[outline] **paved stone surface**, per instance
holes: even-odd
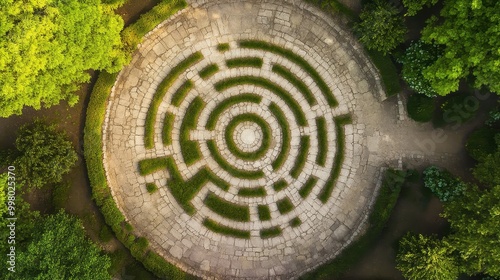
[[[378,102],[383,94],[378,75],[358,44],[342,26],[315,8],[300,1],[198,1],[159,26],[145,37],[131,64],[120,73],[109,101],[104,128],[104,162],[109,184],[117,204],[138,235],[147,237],[152,247],[167,260],[193,274],[206,278],[231,279],[293,279],[334,257],[364,230],[366,220],[379,186],[381,167],[411,153],[411,145],[401,144],[394,140],[399,132],[386,125],[396,123],[395,109]],[[266,122],[271,132],[271,141],[264,155],[256,160],[244,160],[228,150],[224,132],[231,120],[242,114],[253,114]],[[139,174],[138,165],[141,160],[166,157],[174,160],[182,180],[188,181],[204,168],[208,168],[215,176],[230,186],[225,191],[208,180],[189,202],[194,207],[194,214],[188,215],[166,181],[173,179],[172,171],[166,168],[144,176]],[[203,57],[185,69],[169,86],[154,116],[154,148],[145,147],[145,128],[154,95],[160,83],[188,57],[199,51]],[[236,126],[232,138],[241,151],[252,152],[259,148],[264,138],[262,129],[250,120]],[[217,213],[204,202],[209,193],[249,210],[249,221],[238,221]],[[284,90],[288,98],[279,95],[272,89],[250,83],[217,90],[216,85],[222,81],[243,76],[260,77]],[[201,157],[192,163],[185,163],[186,148],[180,145],[185,121],[194,115],[195,123],[188,131],[188,141],[200,148]],[[207,125],[215,108],[229,98],[249,93],[260,97],[260,102],[237,102],[222,110],[212,130]],[[246,179],[221,166],[210,150],[210,143],[215,144],[224,162],[243,172],[263,172],[258,179]],[[249,239],[218,234],[203,224],[208,219],[226,227],[251,233]],[[318,81],[294,57],[302,59],[317,72],[336,99],[338,106],[330,103]],[[276,64],[286,69],[310,90],[315,101],[309,100],[296,84],[275,71]],[[264,60],[261,67],[227,67],[230,59],[259,57]],[[331,194],[323,202],[320,197],[336,168],[336,161],[341,153],[344,159]],[[264,41],[290,53],[244,47],[239,44],[245,40]],[[239,195],[242,189],[264,187],[265,195],[253,196]],[[171,144],[163,144],[166,118],[169,114],[175,117],[167,133],[171,138]],[[202,70],[213,63],[220,69],[211,76],[202,78]],[[261,220],[258,206],[267,206],[271,220]],[[286,130],[273,109],[273,103],[286,116]],[[150,195],[145,188],[146,183],[155,183],[161,189]],[[188,80],[193,85],[182,98],[177,93]],[[202,109],[195,117],[191,106],[199,100],[203,103]],[[264,236],[261,231],[278,227],[279,233],[271,237]],[[300,191],[311,180],[317,180],[305,197]],[[350,124],[341,125],[335,120],[349,114],[352,120]],[[292,210],[284,211],[279,206],[282,201],[289,201]],[[285,159],[279,167],[272,167],[283,152]],[[218,50],[219,44],[230,44],[227,51]],[[274,186],[284,180],[287,186],[281,189]],[[345,146],[340,151],[338,141],[343,139]],[[326,150],[322,150],[322,141],[326,141]],[[290,148],[284,152],[282,148],[288,144]],[[301,125],[301,113],[306,121]],[[323,129],[317,119],[323,119]]]

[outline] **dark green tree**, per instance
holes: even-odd
[[[402,273],[405,279],[414,280],[456,280],[460,273],[459,269],[452,255],[453,250],[447,242],[440,240],[433,236],[429,237],[409,233],[403,237],[399,244],[399,251],[397,257],[397,267]]]
[[[90,80],[89,69],[112,71],[118,71],[125,61],[120,32],[123,28],[123,20],[110,9],[116,5],[103,5],[100,0],[5,0],[0,2],[0,117],[7,117],[14,114],[20,114],[25,105],[39,110],[42,106],[47,107],[57,104],[62,100],[67,100],[71,106],[79,100],[75,92],[80,84]]]
[[[439,1],[437,0],[403,0],[403,5],[407,8],[407,12],[406,15],[411,16],[413,16],[417,14],[420,10],[424,8],[424,6],[429,7],[437,3]]]
[[[109,257],[101,253],[101,250],[86,237],[80,220],[61,211],[57,214],[49,216],[43,220],[32,234],[32,239],[26,249],[19,253],[16,266],[17,270],[15,275],[16,279],[45,279],[49,280],[64,279],[111,279],[107,271],[111,264]]]
[[[14,164],[17,168],[17,175],[18,181],[29,188],[33,187],[40,188],[47,184],[60,182],[62,179],[62,175],[66,174],[77,161],[77,155],[71,143],[66,137],[64,133],[59,132],[52,126],[47,125],[40,121],[35,122],[24,126],[19,129],[17,138],[15,144],[16,149],[13,153],[15,156]]]
[[[404,23],[404,19],[396,8],[387,1],[376,1],[373,3],[367,4],[363,9],[360,15],[360,22],[356,23],[354,29],[358,32],[360,36],[359,40],[369,49],[373,49],[381,52],[385,54],[389,53],[405,40],[407,29]]]

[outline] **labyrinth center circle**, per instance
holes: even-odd
[[[365,114],[363,104],[378,104],[375,96],[382,90],[378,75],[358,44],[340,23],[304,2],[271,0],[266,2],[221,0],[217,1],[201,1],[181,11],[146,35],[131,63],[119,74],[108,102],[103,134],[104,167],[113,199],[136,235],[147,238],[151,250],[183,270],[206,279],[294,279],[325,261],[335,257],[366,228],[367,220],[378,187],[376,182],[365,178],[378,178],[378,156],[367,149],[368,135],[375,130],[368,125],[377,121],[377,114]],[[158,191],[151,194],[147,192],[146,184],[156,184]]]

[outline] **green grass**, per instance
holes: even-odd
[[[312,176],[308,178],[308,179],[300,189],[299,191],[299,195],[303,198],[307,198],[316,184],[319,178]]]
[[[313,94],[304,82],[303,82],[295,75],[286,68],[283,66],[276,64],[272,66],[272,71],[277,74],[281,76],[289,82],[295,87],[299,90],[304,97],[308,103],[308,104],[312,106],[316,104],[317,104],[317,102]]]
[[[289,221],[289,225],[292,227],[297,227],[301,225],[302,224],[302,220],[301,222],[300,218],[296,217],[294,218],[293,219]]]
[[[307,161],[307,157],[309,149],[310,144],[310,140],[309,136],[301,136],[300,141],[300,146],[299,151],[295,160],[294,166],[292,168],[290,172],[290,174],[293,178],[297,179],[300,174],[302,171]]]
[[[271,219],[271,214],[268,206],[266,205],[258,205],[258,210],[259,220],[263,221],[267,221]]]
[[[206,219],[203,221],[203,225],[212,231],[218,233],[225,235],[230,236],[237,238],[248,239],[250,238],[250,231],[241,230],[225,226],[218,223],[210,219]],[[171,279],[175,279],[177,278],[173,278]]]
[[[263,171],[261,170],[254,171],[240,170],[226,162],[224,158],[220,154],[218,148],[213,140],[208,140],[206,143],[211,154],[213,158],[218,164],[222,168],[233,176],[237,178],[250,179],[258,179],[263,177],[264,175]]]
[[[158,87],[153,97],[153,99],[146,115],[144,140],[146,149],[150,149],[154,147],[154,138],[155,128],[154,128],[157,112],[158,114],[158,109],[166,93],[178,77],[191,66],[203,58],[202,52],[196,52],[186,58],[175,66],[171,70],[163,80]]]
[[[190,131],[196,128],[198,118],[205,105],[204,101],[198,96],[188,105],[185,116],[181,123],[179,137],[179,141],[181,148],[181,153],[183,157],[184,161],[188,166],[199,160],[202,156],[198,142],[190,140]]]
[[[263,63],[263,59],[259,57],[237,57],[239,58],[227,59],[226,61],[226,65],[228,68],[247,67],[261,68]]]
[[[316,163],[321,166],[324,166],[325,164],[328,152],[328,138],[327,140],[328,131],[326,125],[326,121],[324,117],[319,117],[317,118],[316,119],[317,133],[318,139],[318,153],[316,159]]]
[[[232,203],[221,198],[210,192],[205,198],[204,201],[205,204],[209,209],[223,217],[236,221],[244,222],[248,222],[250,219],[249,207]]]
[[[281,214],[285,214],[293,210],[294,206],[288,197],[286,197],[276,202],[277,206],[278,209]]]
[[[302,280],[311,280],[334,279],[341,278],[342,274],[360,260],[363,255],[377,242],[379,242],[379,236],[385,226],[398,199],[401,188],[404,183],[404,171],[387,170],[385,174],[383,183],[377,197],[372,211],[369,217],[369,226],[366,232],[353,242],[334,259],[322,265],[317,269],[306,274],[299,278]]]
[[[291,95],[278,85],[266,79],[261,77],[249,76],[240,76],[236,77],[227,78],[218,82],[214,85],[215,89],[220,92],[224,90],[235,86],[247,84],[258,86],[266,89],[270,91],[275,94],[283,100],[292,111],[296,119],[297,123],[301,126],[307,126],[307,120],[301,106]]]
[[[258,187],[254,188],[243,188],[239,189],[238,194],[238,195],[246,197],[259,197],[266,196],[266,191],[264,187]]]
[[[424,95],[414,93],[409,96],[406,108],[410,118],[418,122],[428,122],[432,120],[435,111],[436,105],[435,99],[428,97]]]
[[[162,135],[162,139],[163,145],[167,146],[172,144],[172,133],[175,117],[176,116],[169,112],[168,111],[165,115],[163,124]]]
[[[145,159],[140,161],[139,161],[138,165],[139,173],[144,176],[145,175],[151,174],[157,171],[164,169],[166,169],[167,165],[167,163],[166,158],[162,157],[158,158]]]
[[[274,237],[281,235],[282,231],[280,227],[279,226],[275,226],[275,227],[268,228],[260,230],[260,235],[262,239],[264,239]]]
[[[282,135],[281,139],[282,143],[279,154],[271,164],[273,170],[279,169],[284,163],[289,152],[290,148],[290,144],[291,134],[290,130],[286,116],[283,111],[279,107],[279,106],[272,102],[269,106],[270,112],[275,116],[281,129]]]
[[[185,98],[189,92],[194,86],[193,82],[190,80],[186,80],[174,93],[172,96],[171,100],[171,104],[177,107],[179,107],[182,102]]]
[[[344,116],[340,116],[335,118],[334,120],[336,128],[336,133],[337,137],[336,142],[336,152],[332,171],[318,197],[322,203],[326,203],[330,197],[334,187],[334,183],[335,183],[340,174],[345,155],[345,136],[344,125],[352,122],[351,118],[348,114]]]
[[[86,114],[86,119],[84,131],[84,154],[89,178],[92,189],[92,196],[97,205],[99,206],[106,222],[114,232],[117,238],[124,244],[130,248],[127,244],[131,244],[127,240],[131,234],[126,225],[125,218],[118,208],[114,200],[111,195],[111,191],[107,183],[103,162],[102,141],[102,128],[104,121],[107,101],[118,74],[110,74],[105,72],[101,72],[96,83],[93,88]],[[123,41],[126,49],[130,54],[134,51],[144,35],[155,27],[161,22],[167,19],[181,9],[187,6],[186,1],[170,1],[166,0],[158,4],[149,12],[142,15],[138,21],[125,29],[122,33]],[[194,277],[184,272],[174,265],[168,263],[165,259],[153,252],[150,251],[142,256],[136,255],[134,256],[137,260],[143,263],[146,268],[156,274],[158,277],[166,279],[195,279]]]
[[[382,81],[386,91],[386,95],[389,97],[398,94],[401,90],[401,86],[398,72],[394,64],[389,56],[375,50],[370,50],[366,49],[366,51],[370,57],[373,63],[379,71],[382,79]]]
[[[258,159],[265,155],[270,145],[271,133],[271,129],[265,120],[264,120],[258,115],[251,113],[247,113],[238,115],[231,119],[225,130],[225,138],[227,145],[228,150],[237,157],[249,161],[253,161]],[[235,142],[233,138],[234,131],[237,126],[243,122],[251,122],[257,124],[261,128],[262,134],[262,139],[261,146],[257,149],[255,151],[249,152],[242,151]]]
[[[219,67],[215,64],[211,64],[207,66],[206,67],[199,71],[199,75],[202,79],[206,79],[210,77],[215,74],[215,73],[219,71]]]
[[[229,50],[230,49],[230,45],[227,43],[220,43],[219,45],[218,43],[217,50],[222,53]]]
[[[215,108],[211,112],[208,118],[207,123],[205,127],[210,130],[216,129],[215,128],[218,118],[223,111],[232,106],[238,103],[246,102],[259,104],[263,98],[258,95],[250,93],[244,93],[238,95],[227,98],[217,104]]]
[[[152,183],[146,183],[146,188],[148,192],[148,193],[152,194],[158,191],[158,186],[157,188],[156,184]]]
[[[335,107],[338,106],[338,103],[330,89],[324,81],[316,70],[304,59],[290,50],[281,47],[267,42],[255,40],[243,40],[239,42],[240,47],[244,48],[264,50],[264,51],[268,51],[281,56],[293,62],[303,69],[307,73],[309,74],[319,88],[322,93],[331,107]]]
[[[280,179],[280,180],[274,183],[273,185],[273,189],[277,192],[282,190],[286,188],[288,185],[287,181],[283,179]]]
[[[349,19],[352,21],[356,21],[358,19],[358,15],[352,10],[349,7],[337,0],[303,0],[305,1],[312,4],[317,6],[322,10],[327,12],[333,15],[334,16],[338,13],[340,13],[344,15]],[[366,1],[361,1],[364,2]]]

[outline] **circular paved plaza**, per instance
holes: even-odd
[[[377,189],[378,165],[370,162],[365,123],[376,113],[366,111],[367,104],[375,104],[382,92],[377,75],[357,44],[341,26],[318,10],[299,1],[227,1],[200,2],[182,11],[146,35],[131,63],[119,75],[108,103],[104,133],[104,166],[115,201],[138,235],[146,237],[154,251],[187,272],[206,278],[231,279],[241,278],[292,279],[333,258],[363,230]]]

